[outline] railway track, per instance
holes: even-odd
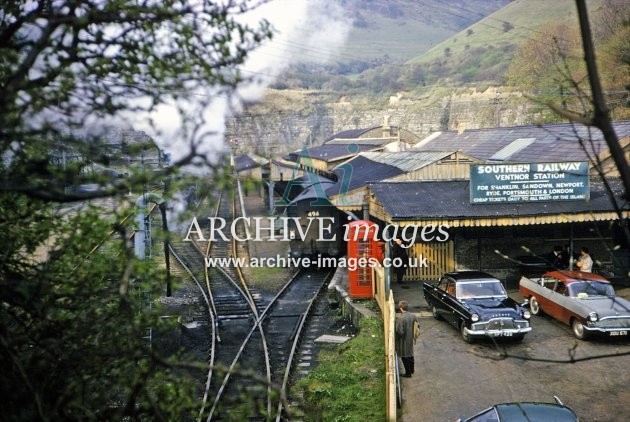
[[[300,271],[273,297],[256,291],[248,286],[239,269],[233,266],[206,268],[204,258],[208,256],[215,258],[228,258],[237,256],[236,245],[232,241],[184,242],[172,244],[171,252],[180,266],[184,268],[199,290],[204,306],[193,316],[209,326],[208,372],[203,393],[203,401],[197,420],[236,420],[240,419],[271,420],[287,420],[290,410],[286,393],[293,369],[304,354],[300,352],[300,344],[305,335],[309,317],[317,307],[317,298],[325,285],[332,275],[332,271]],[[222,194],[215,216],[225,219],[228,225],[233,221],[236,207],[234,201],[226,194]]]
[[[308,320],[317,308],[317,301],[323,288],[332,276],[332,271],[300,271],[284,288],[264,312],[264,331],[268,338],[271,354],[272,379],[275,384],[279,385],[283,400],[278,402],[275,416],[276,420],[282,420],[283,416],[286,416],[290,408],[286,396],[289,380],[296,363],[300,357],[299,353],[302,342],[307,335]]]

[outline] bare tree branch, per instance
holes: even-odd
[[[590,85],[592,92],[592,100],[594,108],[593,116],[589,119],[592,123],[587,126],[594,126],[600,129],[609,148],[613,159],[619,172],[625,188],[625,198],[630,200],[630,167],[622,149],[620,145],[612,124],[608,108],[606,105],[601,85],[595,57],[595,53],[585,0],[576,0],[576,3],[581,31],[584,54],[584,59],[586,63]]]

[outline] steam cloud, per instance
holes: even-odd
[[[242,69],[244,75],[254,77],[256,82],[240,87],[235,98],[216,95],[209,101],[201,95],[199,99],[189,98],[187,102],[162,106],[154,113],[146,119],[135,119],[134,129],[144,130],[156,139],[159,145],[170,153],[175,160],[188,150],[189,138],[181,132],[179,119],[176,110],[180,107],[199,117],[204,129],[194,137],[197,150],[211,160],[227,148],[224,142],[226,117],[240,109],[243,102],[256,102],[263,98],[265,91],[288,66],[301,62],[318,63],[326,63],[336,56],[343,46],[352,24],[340,6],[334,2],[323,2],[315,0],[272,0],[243,17],[245,23],[249,23],[253,26],[263,18],[270,22],[274,30],[274,37],[251,54],[249,59]],[[155,134],[148,124],[148,118],[153,119],[159,131]]]

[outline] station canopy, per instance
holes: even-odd
[[[447,224],[451,227],[474,227],[507,226],[617,220],[619,217],[615,210],[615,206],[608,195],[602,182],[592,181],[589,201],[560,201],[484,204],[470,204],[470,180],[455,180],[453,181],[421,181],[375,182],[368,185],[371,192],[370,213],[375,217],[387,222],[396,222],[401,225],[410,224],[427,225]],[[630,217],[630,210],[627,203],[622,199],[623,187],[619,180],[614,179],[608,181],[612,187],[617,207],[622,210],[624,219]]]

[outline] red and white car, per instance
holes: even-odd
[[[528,300],[531,313],[537,315],[544,313],[570,326],[575,337],[579,339],[585,339],[590,335],[597,333],[610,336],[626,336],[630,334],[630,301],[617,296],[609,280],[599,275],[593,273],[577,271],[549,271],[539,278],[520,277],[519,290],[521,295]]]

